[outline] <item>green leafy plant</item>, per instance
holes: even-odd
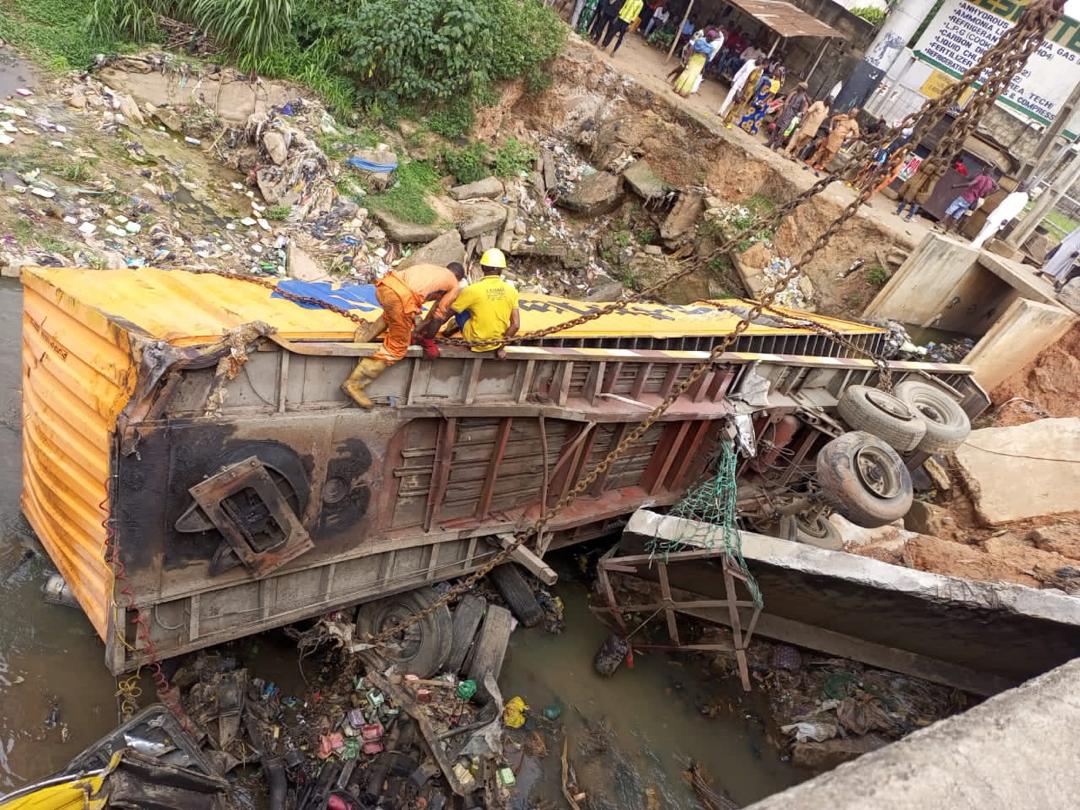
[[[623,230],[619,230],[611,237],[616,245],[623,248],[628,247],[632,241],[632,236],[629,231]]]
[[[370,206],[403,221],[424,225],[434,224],[438,218],[437,214],[426,201],[426,196],[439,188],[439,179],[437,173],[429,164],[419,161],[401,162],[395,173],[395,183],[387,191],[370,197]]]
[[[875,286],[882,286],[889,280],[889,274],[886,269],[878,265],[874,265],[867,268],[865,276],[868,283]]]
[[[852,14],[871,23],[876,26],[880,26],[885,22],[886,16],[886,11],[876,7],[870,6],[858,6],[849,9]]]
[[[475,142],[461,149],[446,149],[443,153],[443,161],[448,171],[455,176],[460,183],[472,183],[489,176],[491,172],[487,165],[488,155],[486,145],[480,142]]]
[[[515,137],[509,137],[496,151],[493,162],[495,174],[501,177],[517,176],[530,169],[536,159],[537,155],[534,149],[520,142]]]
[[[640,245],[645,246],[656,243],[657,235],[655,230],[651,228],[647,228],[636,231],[636,239]]]
[[[91,164],[87,161],[77,160],[73,162],[67,163],[60,167],[57,173],[65,179],[72,182],[77,183],[83,182],[88,179],[91,173]]]
[[[285,220],[291,215],[293,210],[291,205],[273,205],[266,210],[266,218],[275,221],[281,221]]]
[[[99,40],[109,40],[119,38],[130,38],[136,41],[146,41],[157,34],[156,18],[163,5],[159,0],[92,0],[86,20],[87,28],[91,36]]]
[[[427,114],[426,121],[428,128],[433,132],[451,140],[456,140],[467,135],[472,128],[475,118],[472,103],[466,98],[462,97],[456,99],[433,110]]]
[[[197,21],[214,39],[227,45],[238,59],[241,66],[254,69],[261,58],[283,43],[290,31],[292,9],[290,0],[179,0],[178,7]]]

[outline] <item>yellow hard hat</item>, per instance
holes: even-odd
[[[481,266],[501,269],[505,269],[507,265],[505,254],[499,248],[490,248],[483,253],[480,259]]]

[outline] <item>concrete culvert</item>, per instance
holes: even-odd
[[[947,391],[935,384],[918,380],[905,380],[895,387],[894,394],[922,418],[925,424],[925,434],[916,448],[920,451],[930,454],[952,451],[964,443],[971,430],[970,420],[959,404]]]
[[[817,480],[824,498],[838,513],[860,526],[873,528],[885,525],[903,517],[911,507],[913,492],[911,477],[897,452],[882,439],[864,431],[852,431],[830,441],[819,451],[816,462]]]
[[[878,437],[900,452],[909,452],[916,449],[926,432],[925,422],[911,407],[897,397],[870,386],[854,385],[845,390],[838,403],[838,411],[841,417],[853,430],[866,432]]]

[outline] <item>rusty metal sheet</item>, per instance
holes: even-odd
[[[23,473],[22,510],[100,636],[106,638],[112,601],[112,574],[105,557],[109,455],[115,422],[135,385],[135,372],[125,332],[93,310],[54,287],[24,289],[22,353],[23,361]]]
[[[219,340],[224,333],[255,321],[265,323],[286,340],[351,340],[357,325],[345,317],[329,310],[305,307],[275,295],[272,291],[252,283],[209,274],[147,268],[91,271],[82,268],[26,268],[23,273],[23,285],[44,295],[73,300],[87,316],[111,329],[163,340],[178,346],[200,345]],[[555,335],[576,338],[625,337],[679,338],[730,334],[748,305],[734,298],[722,309],[704,302],[684,306],[638,303]],[[567,321],[601,305],[545,296],[523,294],[520,299],[522,331],[532,331]],[[330,286],[309,284],[301,290],[290,280],[278,283],[286,290],[312,295],[346,307],[364,319],[374,320],[381,311],[356,285],[343,291]],[[883,331],[864,324],[798,312],[797,317],[810,319],[844,333],[868,334]],[[806,335],[806,330],[779,325],[764,317],[746,331],[747,335]]]
[[[731,3],[747,14],[753,17],[784,38],[792,37],[847,38],[844,34],[795,6],[782,0],[730,0]]]

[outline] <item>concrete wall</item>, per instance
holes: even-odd
[[[974,368],[976,380],[987,390],[991,390],[1032,360],[1048,346],[1060,339],[1070,328],[1077,316],[1060,306],[1041,303],[1018,297],[1013,302],[963,361]]]
[[[1074,808],[1080,787],[1080,774],[1075,767],[1080,758],[1080,700],[1080,660],[1074,660],[1016,688],[1007,691],[958,716],[951,717],[823,775],[752,805],[750,810],[921,810],[932,807],[953,810],[989,810],[993,808]]]

